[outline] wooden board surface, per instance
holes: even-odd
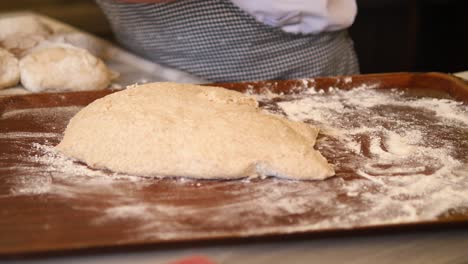
[[[0,235],[0,254],[22,254],[108,247],[144,245],[256,237],[355,231],[410,226],[427,226],[443,224],[468,223],[468,197],[466,193],[468,182],[468,126],[465,122],[468,97],[467,83],[446,75],[436,74],[408,74],[402,73],[289,81],[219,84],[227,88],[263,95],[258,98],[264,109],[293,118],[315,111],[323,115],[305,120],[324,129],[317,146],[336,168],[336,176],[326,181],[289,181],[275,178],[220,181],[195,180],[180,178],[159,179],[139,177],[94,170],[54,152],[53,148],[59,141],[69,119],[81,108],[111,91],[29,95],[0,98]],[[380,128],[374,132],[368,129],[341,140],[338,128],[348,131],[372,127]],[[404,141],[398,142],[407,153],[398,150],[394,153],[387,141],[396,138]],[[404,158],[385,163],[377,157],[388,159],[400,155]],[[322,108],[298,108],[302,102],[306,106],[322,104]],[[415,131],[419,133],[419,142],[410,141]],[[341,121],[338,123],[322,123],[328,119]],[[456,111],[450,116],[438,116],[447,112]],[[385,99],[377,104],[372,98]],[[294,115],[291,111],[296,108],[300,111]],[[352,88],[353,94],[343,92]],[[456,104],[454,99],[466,102]],[[444,99],[424,100],[431,97]],[[445,107],[441,113],[437,107]]]

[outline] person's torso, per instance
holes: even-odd
[[[296,78],[354,73],[358,71],[357,63],[351,41],[345,31],[306,35],[286,33],[280,29],[262,24],[233,4],[228,0],[186,0],[160,4],[126,4],[111,0],[97,0],[108,18],[119,42],[132,51],[163,65],[179,69],[211,81],[231,81]]]

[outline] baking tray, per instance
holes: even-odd
[[[0,98],[0,255],[9,256],[109,248],[161,247],[166,245],[261,238],[305,236],[310,237],[331,233],[339,235],[399,228],[436,227],[468,224],[468,130],[467,117],[468,87],[466,82],[446,74],[434,73],[395,73],[279,81],[224,83],[218,85],[257,96],[263,109],[295,119],[300,119],[322,128],[317,146],[328,160],[336,166],[336,176],[324,181],[295,181],[273,178],[233,180],[195,180],[183,178],[158,179],[115,174],[105,171],[93,170],[82,164],[59,155],[52,149],[59,142],[69,119],[80,109],[96,99],[113,92],[109,90],[67,93],[21,95]]]

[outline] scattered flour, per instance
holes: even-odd
[[[468,105],[447,99],[419,98],[407,96],[401,91],[395,90],[384,92],[364,86],[347,91],[334,89],[330,89],[327,96],[311,96],[277,103],[282,111],[290,118],[301,121],[308,121],[325,129],[321,131],[329,137],[334,138],[350,152],[356,154],[349,158],[347,166],[351,166],[363,180],[346,181],[343,187],[349,194],[358,195],[368,206],[367,210],[359,212],[354,211],[352,216],[338,216],[335,224],[353,223],[352,219],[367,219],[369,225],[407,222],[427,220],[433,220],[451,208],[468,208],[468,151],[467,146],[459,146],[460,141],[468,141]],[[366,187],[374,191],[363,192]],[[325,146],[329,143],[321,141]]]
[[[13,139],[32,138],[54,138],[61,137],[61,134],[57,133],[47,133],[27,132],[6,132],[4,133],[0,133],[0,139]]]
[[[258,235],[279,231],[284,233],[436,220],[450,209],[465,212],[468,207],[468,145],[459,145],[468,140],[468,106],[451,100],[412,97],[399,90],[378,91],[366,85],[347,91],[332,88],[325,90],[306,89],[315,85],[312,79],[303,81],[296,94],[274,94],[266,89],[264,94],[257,96],[268,111],[319,126],[324,136],[318,140],[318,147],[336,167],[337,176],[326,181],[312,182],[287,181],[272,178],[236,181],[198,181],[185,178],[171,179],[145,178],[91,169],[56,152],[53,147],[62,136],[58,133],[36,133],[16,132],[0,133],[0,139],[15,140],[19,143],[36,138],[42,142],[29,144],[29,153],[14,169],[17,176],[8,196],[36,195],[51,195],[63,198],[76,210],[93,211],[98,215],[91,224],[104,225],[114,221],[132,221],[134,228],[128,231],[133,239],[151,238],[176,239],[186,236],[213,237],[236,233],[241,236]],[[3,113],[2,118],[10,118],[27,112]],[[52,115],[45,110],[42,115]],[[344,79],[345,84],[353,81]],[[76,110],[64,109],[70,113]]]
[[[0,115],[0,119],[21,118],[26,116],[32,118],[40,119],[46,117],[54,117],[73,114],[79,111],[83,107],[79,106],[63,106],[65,107],[60,107],[38,108],[34,108],[20,109],[8,111],[5,112]]]

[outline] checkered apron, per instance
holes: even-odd
[[[228,0],[184,0],[160,4],[134,4],[122,3],[115,0],[96,0],[107,17],[118,41],[129,50],[162,65],[178,69],[212,82],[223,82],[257,80],[275,80],[353,74],[358,73],[359,69],[352,41],[346,31],[328,32],[317,34],[298,34],[286,33],[280,29],[263,24]]]

